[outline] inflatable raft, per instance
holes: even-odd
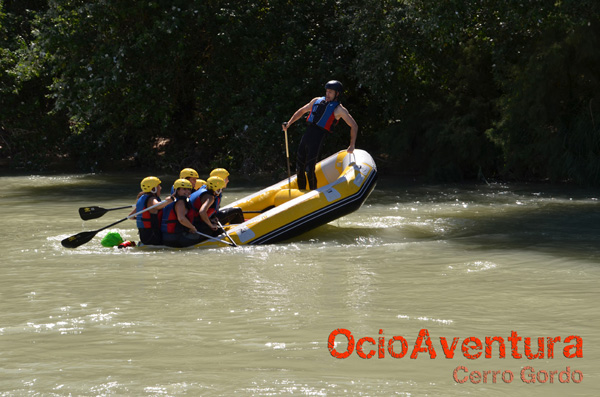
[[[311,191],[302,191],[298,189],[295,175],[260,191],[236,201],[224,207],[240,207],[244,212],[245,222],[237,225],[225,225],[229,238],[223,234],[212,239],[203,241],[193,247],[216,247],[231,243],[229,237],[238,245],[254,245],[280,242],[294,237],[358,210],[365,201],[376,185],[377,173],[375,162],[366,151],[356,149],[352,154],[341,151],[319,162],[316,167],[318,189]]]

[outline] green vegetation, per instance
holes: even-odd
[[[296,109],[324,91],[323,84],[334,77],[346,86],[344,102],[360,126],[357,145],[374,155],[382,172],[421,176],[444,181],[476,178],[479,173],[495,178],[567,181],[588,185],[600,185],[600,25],[600,2],[593,0],[451,0],[438,2],[419,0],[326,0],[319,2],[279,0],[150,0],[146,1],[88,0],[0,0],[0,166],[16,169],[42,170],[67,159],[76,171],[94,171],[120,166],[172,171],[188,166],[204,169],[219,165],[247,175],[263,172],[285,175],[285,151],[280,126]],[[326,141],[323,155],[348,146],[349,129],[343,123]],[[291,129],[292,151],[304,129],[300,122]]]

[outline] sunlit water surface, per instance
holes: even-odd
[[[96,220],[82,222],[76,209],[93,204],[108,208],[132,204],[141,175],[71,175],[0,178],[1,259],[0,270],[0,395],[370,395],[596,395],[600,389],[600,245],[599,190],[533,185],[496,184],[425,186],[382,180],[361,210],[283,244],[202,250],[138,250],[101,247],[100,240],[109,231],[117,231],[126,239],[136,239],[138,233],[132,220],[100,232],[92,241],[74,250],[62,248],[60,240],[82,231],[96,230],[127,216],[127,210],[113,211]],[[374,358],[361,358],[356,347],[347,358],[334,358],[327,345],[331,333],[338,329],[349,331],[356,342],[365,337],[361,353],[374,352]],[[464,339],[499,336],[506,342],[504,359],[496,343],[490,357],[466,358],[462,350]],[[527,359],[523,339],[516,345],[521,358],[513,357],[509,339],[512,331],[531,339],[531,354],[538,353],[537,338],[543,338],[543,358]],[[582,358],[565,358],[564,339],[574,334],[583,341]],[[225,204],[258,189],[235,186],[235,179],[225,193]],[[419,352],[414,347],[422,329],[429,334],[432,350]],[[446,358],[440,338],[459,339],[452,358]],[[342,334],[333,339],[333,353],[347,352],[349,339]],[[395,359],[387,349],[394,336],[393,353],[403,353],[401,336],[407,341],[406,354]],[[561,382],[558,375],[569,367],[570,378],[568,383]],[[545,340],[557,337],[552,358]],[[487,379],[468,376],[475,370]]]

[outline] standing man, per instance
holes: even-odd
[[[305,189],[308,176],[309,191],[317,188],[317,182],[315,168],[324,137],[327,132],[332,132],[332,128],[336,125],[341,117],[351,128],[351,136],[350,145],[347,149],[347,153],[352,153],[355,147],[358,129],[358,125],[348,111],[340,102],[340,96],[343,90],[342,83],[334,79],[325,84],[325,97],[316,97],[295,112],[288,122],[281,125],[285,132],[289,126],[302,117],[305,113],[310,112],[307,118],[307,129],[300,142],[297,154],[297,180],[299,189]]]

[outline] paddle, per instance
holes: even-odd
[[[237,245],[232,244],[222,240],[197,231],[196,232],[196,233],[208,239],[218,242],[226,244],[230,246],[236,247]]]
[[[100,229],[93,231],[82,232],[75,235],[69,237],[61,241],[61,244],[66,248],[76,248],[88,242],[99,232],[108,228],[125,221],[161,205],[165,202],[163,201],[143,210],[136,213],[130,215],[122,219]]]
[[[233,246],[238,247],[238,246],[230,236],[226,230],[224,228],[218,219],[217,218],[217,223],[223,232],[231,242]]]
[[[80,216],[83,220],[89,220],[98,218],[102,216],[109,211],[130,208],[135,207],[135,205],[130,205],[126,206],[119,207],[106,209],[101,207],[95,206],[85,207],[79,208],[79,212]]]
[[[288,181],[288,186],[290,193],[290,199],[291,197],[291,174],[290,167],[289,150],[288,143],[287,128],[283,129],[283,130],[285,134],[285,141],[286,155],[287,161]],[[283,126],[287,127],[288,122],[283,122]]]

